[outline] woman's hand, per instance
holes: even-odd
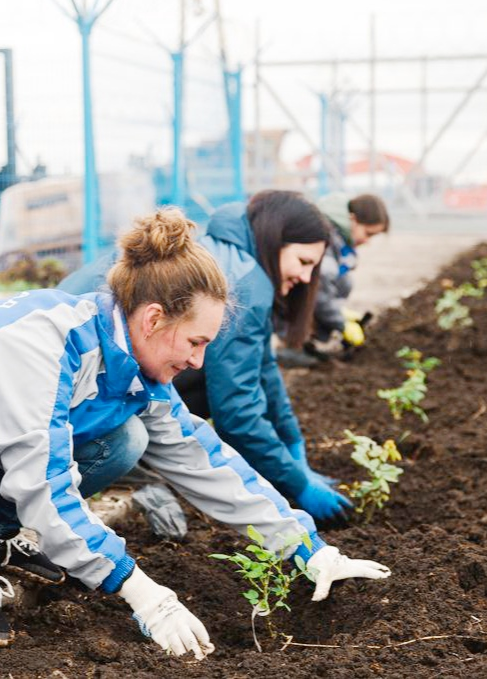
[[[387,578],[392,574],[389,568],[375,561],[358,559],[351,559],[339,552],[338,548],[327,545],[314,554],[307,562],[307,567],[315,577],[316,586],[312,599],[314,601],[319,601],[327,598],[332,583],[335,581],[349,578],[360,577],[372,579],[382,579]]]
[[[214,651],[214,647],[210,642],[209,636],[203,624],[183,605],[179,602],[174,591],[170,589],[159,585],[146,575],[137,565],[132,574],[124,583],[119,593],[133,609],[133,617],[138,623],[143,634],[151,638],[169,653],[179,656],[187,652],[193,652],[197,660],[201,660]]]

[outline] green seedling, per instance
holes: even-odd
[[[470,316],[470,308],[460,301],[466,297],[481,298],[484,293],[484,281],[481,277],[479,280],[483,285],[478,287],[469,282],[465,282],[456,288],[447,289],[437,301],[435,306],[435,310],[439,327],[445,330],[450,330],[459,327],[466,327],[471,326],[473,322]],[[482,269],[478,268],[478,271],[482,277]]]
[[[244,554],[237,552],[231,555],[223,554],[210,554],[211,558],[228,561],[238,568],[236,572],[240,574],[244,580],[251,583],[251,588],[241,593],[252,606],[252,627],[255,644],[260,652],[262,649],[257,639],[255,629],[255,616],[266,616],[268,631],[273,639],[278,634],[272,622],[271,615],[276,609],[283,608],[288,611],[292,610],[286,602],[294,581],[303,576],[314,582],[315,578],[312,572],[308,570],[304,561],[299,555],[294,557],[295,567],[290,570],[285,567],[285,555],[291,547],[296,547],[303,543],[311,552],[312,546],[308,533],[283,537],[282,548],[277,552],[264,548],[264,537],[250,524],[247,529],[248,536],[252,542],[244,550],[250,554]]]
[[[477,260],[474,260],[471,264],[474,273],[473,274],[478,288],[484,290],[487,288],[487,257],[484,257]]]
[[[367,470],[369,480],[359,481],[354,481],[351,486],[344,485],[340,487],[347,491],[352,499],[358,502],[355,511],[360,514],[364,514],[366,522],[370,521],[376,509],[382,509],[385,503],[389,501],[391,492],[390,483],[398,483],[398,478],[404,471],[394,464],[402,459],[394,440],[387,440],[382,446],[369,437],[355,435],[349,430],[345,430],[346,437],[355,446],[350,458],[357,464]]]
[[[421,371],[425,373],[428,373],[441,364],[441,360],[436,357],[428,357],[423,359],[423,354],[418,350],[405,346],[396,352],[396,356],[403,359],[403,365],[408,370],[414,370]]]
[[[403,347],[395,355],[404,359],[403,364],[406,369],[407,379],[397,388],[378,390],[377,395],[388,402],[389,408],[394,420],[400,420],[405,412],[412,412],[419,416],[423,422],[428,423],[428,417],[419,404],[424,398],[427,392],[426,378],[428,373],[442,363],[437,357],[431,357],[423,358],[422,352],[408,347]]]

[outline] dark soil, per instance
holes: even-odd
[[[427,287],[404,302],[400,309],[388,311],[368,333],[368,345],[347,364],[333,360],[314,371],[287,371],[286,378],[308,441],[311,460],[317,469],[348,482],[360,473],[349,460],[350,447],[342,442],[345,427],[382,441],[389,437],[401,440],[404,473],[389,505],[367,525],[357,523],[340,530],[326,530],[327,539],[350,556],[380,560],[391,567],[394,575],[387,581],[348,581],[334,586],[327,601],[311,604],[312,584],[300,580],[290,601],[292,613],[282,613],[275,622],[293,641],[284,649],[285,638],[273,643],[267,639],[264,620],[258,619],[258,632],[265,651],[258,654],[252,640],[248,603],[240,596],[241,583],[229,565],[207,559],[210,552],[230,552],[244,543],[233,534],[193,510],[188,510],[189,534],[182,544],[157,541],[140,515],[118,531],[126,536],[132,553],[140,555],[140,565],[158,581],[177,590],[181,600],[206,624],[217,650],[203,663],[170,658],[153,643],[142,638],[126,606],[118,597],[82,592],[74,583],[41,591],[39,609],[19,613],[14,620],[18,638],[11,648],[0,650],[0,677],[19,679],[38,677],[152,678],[233,679],[278,677],[343,679],[487,677],[487,509],[486,473],[487,469],[487,300],[469,300],[474,326],[455,332],[442,332],[435,323],[434,302],[441,292],[441,278],[449,277],[458,283],[471,278],[470,260],[487,254],[487,245],[468,253]],[[394,353],[405,344],[442,359],[442,365],[430,375],[428,395],[423,404],[431,422],[424,424],[412,414],[395,423],[389,415],[386,403],[376,397],[376,389],[400,385],[404,373]]]

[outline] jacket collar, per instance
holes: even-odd
[[[114,319],[115,302],[113,295],[104,293],[90,293],[82,296],[93,300],[97,305],[99,311],[97,317],[97,330],[104,362],[105,372],[105,386],[109,394],[115,396],[122,396],[133,390],[131,385],[136,377],[140,377],[140,368],[133,354],[124,313],[119,309],[118,332],[118,342],[125,340],[125,347],[120,346],[115,338],[116,332],[115,317]],[[146,386],[141,382],[142,390]]]
[[[236,245],[239,249],[243,250],[256,259],[257,259],[257,248],[254,234],[246,214],[246,204],[239,202],[235,202],[224,205],[216,210],[209,222],[206,230],[206,234],[218,240],[227,242]]]

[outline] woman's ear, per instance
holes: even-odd
[[[142,320],[142,326],[144,338],[147,339],[155,332],[160,329],[164,323],[164,319],[165,317],[163,309],[161,305],[157,303],[151,303],[145,307]]]

